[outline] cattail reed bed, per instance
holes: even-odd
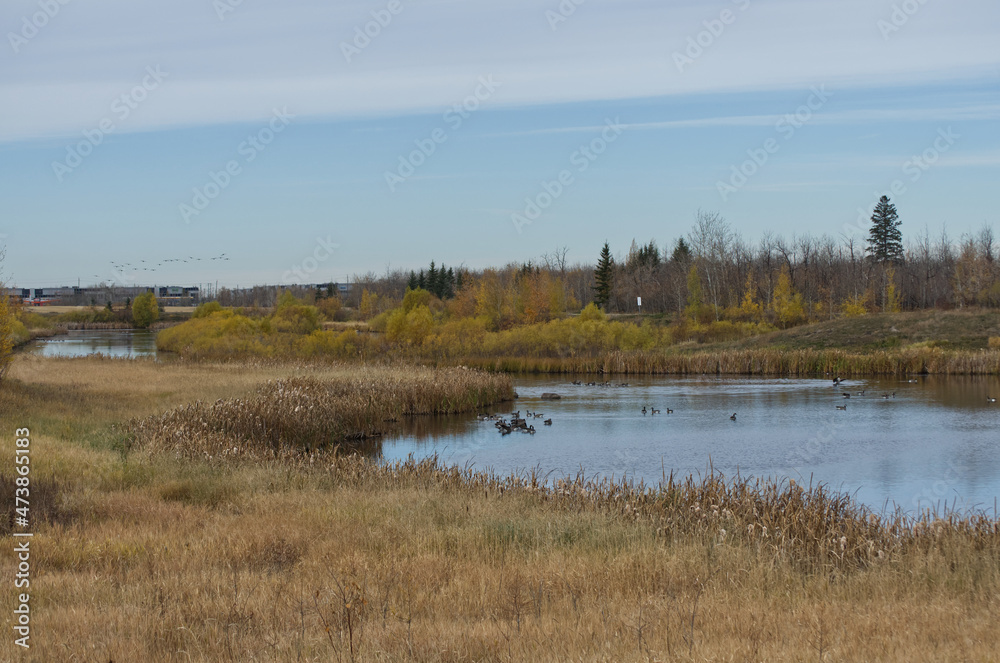
[[[387,432],[400,418],[408,416],[473,412],[514,397],[513,383],[508,376],[460,368],[446,369],[360,369],[357,376],[335,380],[323,380],[312,377],[296,377],[268,381],[246,397],[222,399],[209,403],[199,401],[172,409],[162,414],[134,420],[125,425],[124,434],[128,445],[158,451],[173,451],[188,457],[274,456],[340,445],[346,447],[372,450],[371,441]]]
[[[546,512],[595,513],[638,527],[668,544],[696,540],[722,546],[747,546],[759,553],[808,573],[857,571],[881,564],[891,564],[912,553],[928,554],[955,546],[975,553],[1000,570],[1000,520],[988,511],[928,510],[912,514],[901,510],[879,513],[854,501],[850,495],[833,491],[823,484],[803,486],[792,480],[778,480],[738,476],[727,480],[723,474],[711,471],[705,475],[677,477],[671,473],[655,486],[623,479],[587,478],[585,474],[552,479],[535,470],[504,475],[465,467],[443,465],[437,456],[385,463],[362,454],[313,453],[284,456],[287,462],[318,477],[328,477],[336,486],[380,491],[416,488],[428,491],[443,490],[494,499],[523,500]]]
[[[1000,375],[1000,352],[993,350],[967,351],[949,351],[936,348],[920,348],[860,353],[843,350],[787,350],[761,349],[678,352],[640,351],[634,352],[614,351],[598,356],[541,358],[531,357],[463,358],[462,363],[486,370],[516,373],[562,373],[697,375],[702,374],[772,376],[801,376],[835,374],[847,377],[880,376],[900,376],[920,374],[959,375]]]

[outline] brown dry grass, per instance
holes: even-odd
[[[48,306],[28,307],[32,312],[42,314],[56,314],[91,311],[94,307],[87,305],[74,306],[72,305],[46,305]],[[188,314],[193,313],[196,307],[192,306],[174,306],[166,305],[163,310],[167,313],[181,313]]]
[[[957,375],[1000,375],[1000,351],[989,349],[973,351],[951,351],[933,347],[920,346],[893,350],[880,350],[861,353],[844,350],[817,350],[809,349],[787,350],[777,348],[696,350],[689,352],[612,351],[596,357],[542,358],[502,357],[483,359],[464,359],[465,364],[492,371],[559,373],[650,374],[700,375],[704,374],[798,376],[835,374],[845,376],[904,376],[918,374]]]
[[[477,412],[500,402],[514,400],[513,383],[508,376],[456,368],[435,370],[415,367],[400,369],[358,367],[353,376],[324,380],[313,377],[295,377],[266,382],[247,397],[220,399],[210,404],[199,401],[169,411],[161,415],[129,421],[124,427],[128,448],[138,446],[146,450],[177,452],[187,457],[228,458],[235,456],[246,458],[294,456],[302,452],[333,447],[358,449],[382,435],[404,416]]]
[[[468,660],[927,661],[993,660],[1000,607],[1000,539],[994,519],[905,523],[896,518],[872,519],[842,499],[794,486],[681,481],[658,492],[571,480],[546,489],[531,477],[497,478],[424,463],[381,468],[359,457],[303,456],[296,460],[191,461],[168,454],[115,450],[111,424],[195,401],[247,397],[269,380],[300,378],[328,381],[353,379],[355,369],[261,364],[253,366],[27,358],[18,360],[0,397],[4,424],[32,427],[33,480],[50,505],[34,524],[31,660],[142,661],[464,661]],[[0,537],[5,578],[14,563],[11,537]],[[0,660],[26,659],[7,636],[0,644]],[[0,594],[4,605],[12,605],[15,590],[6,582]]]

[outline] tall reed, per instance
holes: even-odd
[[[465,369],[404,369],[369,368],[360,370],[356,377],[323,381],[305,376],[269,381],[248,397],[220,399],[212,403],[197,401],[154,416],[133,420],[124,426],[124,434],[130,446],[138,446],[158,451],[174,451],[186,456],[216,457],[278,455],[285,451],[299,451],[348,443],[361,448],[362,442],[383,435],[400,417],[427,414],[447,414],[476,411],[495,403],[513,398],[513,384],[508,376]]]
[[[899,376],[915,374],[976,375],[1000,375],[1000,352],[993,350],[965,351],[950,351],[937,348],[908,348],[897,350],[881,350],[863,354],[844,350],[785,350],[769,348],[686,353],[659,351],[612,351],[598,356],[542,358],[522,357],[464,358],[462,362],[481,369],[520,373],[597,373],[620,374],[713,374],[795,376],[837,374],[844,376]]]

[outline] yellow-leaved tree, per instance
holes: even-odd
[[[774,314],[781,327],[785,328],[803,322],[805,317],[801,294],[794,292],[787,264],[782,267],[773,295],[771,307]]]
[[[7,291],[6,283],[0,280],[0,382],[1,384],[13,360],[13,351],[20,335],[22,340],[27,340],[28,332],[17,318],[17,312]],[[5,251],[0,248],[0,265],[2,265],[5,257]]]
[[[13,359],[14,337],[14,313],[9,301],[9,298],[6,291],[6,285],[0,280],[0,383],[1,383]]]
[[[480,279],[476,296],[476,314],[485,317],[489,328],[494,331],[507,327],[515,315],[513,303],[514,297],[508,286],[504,284],[496,270],[486,269]]]
[[[366,321],[372,318],[377,313],[378,295],[365,288],[363,290],[359,306],[359,316],[361,320]]]
[[[136,327],[144,329],[149,327],[159,318],[159,311],[157,299],[152,292],[146,292],[136,297],[132,303],[132,314],[133,322]]]
[[[854,295],[844,300],[842,304],[842,310],[845,317],[851,318],[864,316],[868,314],[867,295]]]
[[[894,268],[890,266],[885,270],[886,284],[885,311],[891,313],[898,313],[902,311],[901,294],[895,282],[896,273]]]
[[[757,298],[757,289],[752,268],[748,272],[745,289],[745,293],[740,308],[741,315],[750,321],[757,322],[761,320],[763,309],[762,305]]]

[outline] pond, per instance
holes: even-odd
[[[908,511],[932,507],[980,508],[993,514],[1000,491],[1000,406],[987,400],[1000,395],[1000,378],[922,376],[905,379],[858,379],[834,386],[831,379],[786,379],[699,377],[615,378],[613,386],[572,385],[572,378],[516,377],[519,401],[494,410],[509,418],[511,409],[544,413],[531,421],[537,433],[501,436],[492,422],[476,420],[475,416],[420,418],[406,424],[405,430],[384,440],[381,453],[386,461],[437,455],[445,462],[505,473],[537,469],[552,478],[585,472],[587,476],[626,477],[655,484],[665,475],[705,474],[711,467],[729,477],[736,475],[793,479],[804,484],[821,482],[834,489],[850,493],[874,510],[898,507]],[[542,392],[560,393],[560,401],[541,400]],[[643,407],[661,409],[663,414],[642,414]],[[583,383],[597,378],[578,376]]]
[[[108,331],[80,330],[61,335],[33,341],[25,347],[25,351],[43,356],[58,357],[78,357],[96,354],[119,358],[158,356],[155,340],[157,332],[142,330],[112,330]]]
[[[611,386],[572,385],[571,380],[592,381],[594,376],[561,377],[520,376],[515,379],[520,400],[491,410],[508,418],[512,410],[539,412],[544,416],[530,419],[537,433],[501,436],[492,422],[479,421],[475,416],[421,417],[404,422],[402,431],[383,440],[380,457],[388,461],[436,455],[444,462],[507,473],[537,469],[551,478],[576,475],[628,478],[654,485],[667,475],[705,474],[711,468],[730,477],[736,475],[795,479],[804,484],[820,482],[851,495],[876,510],[898,506],[908,511],[932,507],[980,508],[993,513],[1000,493],[1000,405],[987,399],[1000,397],[1000,378],[916,376],[905,379],[858,379],[834,386],[830,379],[786,379],[711,377],[617,377]],[[31,343],[26,350],[46,356],[74,357],[98,353],[114,357],[156,357],[155,332],[127,330],[121,331],[79,331]],[[543,392],[559,392],[561,400],[542,401]],[[642,407],[661,409],[661,415],[643,414]]]

